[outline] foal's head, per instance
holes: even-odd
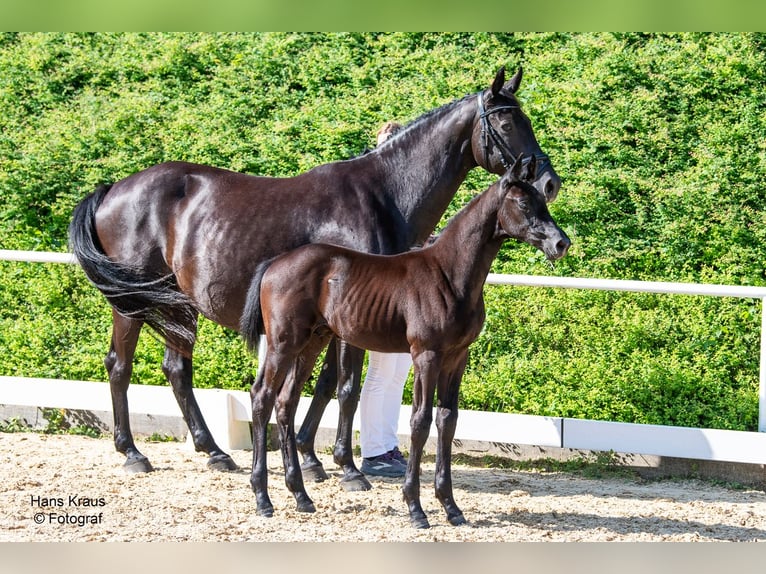
[[[537,164],[534,158],[524,166],[520,155],[511,167],[498,182],[499,191],[504,197],[497,216],[497,230],[498,236],[510,237],[527,243],[541,250],[549,260],[557,260],[565,255],[571,243],[568,237],[558,226],[551,216],[544,198],[529,182],[534,181]]]

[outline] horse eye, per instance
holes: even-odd
[[[511,109],[503,109],[498,111],[498,116],[501,120],[500,124],[506,124],[511,123],[513,118]]]

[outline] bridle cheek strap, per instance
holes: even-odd
[[[488,167],[489,163],[490,143],[497,147],[500,153],[500,160],[505,170],[509,170],[516,161],[517,157],[506,143],[500,136],[488,118],[492,114],[513,109],[520,109],[519,105],[507,105],[497,106],[489,109],[485,109],[483,98],[483,93],[479,93],[477,98],[478,102],[479,116],[481,124],[481,136],[484,147],[484,159]],[[545,154],[540,153],[536,154],[532,154],[522,159],[522,165],[529,163],[533,158],[538,161],[537,168],[537,174],[541,173],[545,165],[549,163],[551,159]]]

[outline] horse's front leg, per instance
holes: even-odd
[[[315,439],[322,416],[333,395],[338,382],[337,353],[336,349],[337,339],[333,337],[328,346],[320,373],[315,386],[315,390],[308,410],[296,438],[296,444],[303,457],[301,468],[304,480],[315,482],[323,482],[328,476],[315,452]]]
[[[171,385],[184,419],[189,429],[196,451],[208,453],[209,457],[207,465],[212,469],[224,471],[234,470],[238,468],[233,459],[216,444],[207,426],[193,392],[193,385],[192,381],[193,371],[192,359],[193,345],[189,344],[185,349],[178,349],[167,345],[162,365],[163,371]],[[193,330],[197,328],[194,324]]]
[[[334,449],[334,461],[342,468],[344,476],[341,480],[341,484],[346,491],[359,491],[370,490],[372,486],[365,476],[356,468],[353,457],[352,441],[353,421],[359,400],[361,388],[361,373],[365,350],[354,347],[343,341],[339,341],[338,348],[338,365],[339,369],[338,386],[339,421]]]
[[[442,505],[446,512],[448,521],[453,525],[457,526],[467,523],[462,512],[454,501],[451,474],[451,461],[452,443],[455,433],[458,416],[458,402],[459,388],[467,358],[467,352],[458,360],[456,368],[447,376],[441,377],[437,390],[437,400],[436,425],[438,434],[434,484],[436,497]]]
[[[424,446],[429,434],[432,418],[433,396],[436,375],[438,376],[439,366],[437,358],[433,353],[413,354],[413,359],[415,374],[413,389],[413,402],[410,422],[411,430],[411,442],[408,463],[402,490],[404,499],[407,504],[411,525],[416,528],[429,528],[430,524],[421,505],[420,496],[420,469]]]

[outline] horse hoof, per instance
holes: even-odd
[[[449,523],[454,526],[460,526],[466,524],[467,522],[462,513],[457,515],[449,517],[448,518]]]
[[[426,517],[424,515],[423,517],[413,518],[410,519],[411,525],[413,528],[420,529],[429,529],[430,525]]]
[[[124,471],[128,474],[148,473],[154,470],[149,460],[144,456],[138,457],[128,458],[123,466]]]
[[[256,511],[257,515],[268,518],[274,517],[273,516],[274,511],[273,506],[267,506],[263,507],[257,507]]]
[[[367,491],[372,489],[372,484],[368,481],[364,475],[360,474],[357,476],[345,476],[341,479],[340,483],[345,492],[354,492]]]
[[[317,512],[313,502],[305,502],[297,504],[297,511],[304,513],[312,513]]]
[[[314,483],[322,482],[328,479],[329,477],[321,464],[311,463],[303,463],[301,466],[301,470],[304,482],[316,482]]]
[[[238,465],[234,461],[228,454],[218,454],[210,457],[207,463],[208,468],[213,470],[226,472],[227,471],[234,471],[239,469]]]

